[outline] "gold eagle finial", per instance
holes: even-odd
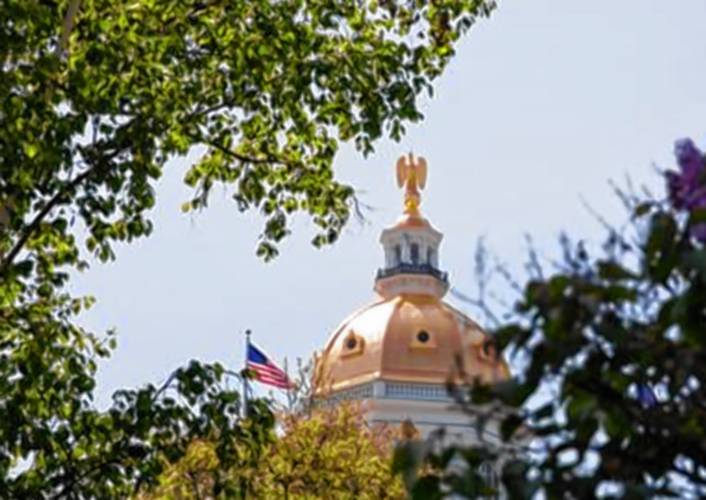
[[[419,215],[419,207],[421,203],[421,199],[420,190],[424,189],[426,183],[427,171],[427,163],[425,159],[421,157],[414,158],[411,152],[406,156],[400,157],[397,162],[397,179],[398,187],[404,187],[405,192],[404,197],[404,213],[410,215],[415,216]]]

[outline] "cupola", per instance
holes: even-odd
[[[391,297],[402,294],[419,294],[432,295],[438,298],[443,297],[448,288],[447,274],[439,269],[439,248],[443,235],[433,227],[420,213],[421,193],[426,184],[427,164],[423,158],[415,158],[411,154],[400,158],[397,163],[397,185],[404,189],[404,212],[395,224],[382,232],[380,239],[384,250],[385,266],[378,270],[374,290],[383,297]]]

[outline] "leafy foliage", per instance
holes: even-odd
[[[335,407],[319,409],[308,416],[290,415],[283,417],[281,436],[273,438],[250,467],[241,464],[225,463],[219,460],[211,442],[194,441],[185,457],[166,469],[157,488],[144,494],[143,498],[211,498],[215,496],[213,486],[219,480],[236,484],[248,484],[247,495],[257,498],[302,498],[313,499],[334,498],[389,499],[404,498],[404,489],[399,478],[393,474],[390,458],[394,433],[391,429],[367,427],[357,406],[349,404],[342,404]]]
[[[150,233],[151,226],[144,213],[155,204],[154,184],[169,158],[201,145],[199,158],[185,178],[197,190],[184,209],[204,207],[214,182],[235,186],[233,196],[240,209],[257,208],[268,217],[258,252],[266,258],[275,254],[274,244],[287,234],[287,217],[298,209],[309,213],[321,230],[314,243],[332,243],[348,217],[352,189],[333,180],[332,162],[340,140],[352,140],[366,155],[383,133],[399,140],[406,122],[421,120],[416,96],[427,90],[453,54],[453,45],[479,15],[488,15],[493,3],[475,0],[434,2],[405,1],[372,3],[283,1],[145,1],[128,3],[103,0],[72,2],[10,2],[2,11],[7,20],[0,31],[0,58],[3,62],[0,95],[4,104],[0,149],[3,171],[0,197],[7,206],[9,237],[3,244],[4,270],[30,240],[36,251],[75,252],[75,243],[66,230],[77,217],[89,231],[88,247],[104,259],[112,256],[111,241],[128,240]],[[61,13],[75,14],[62,22]]]
[[[547,275],[537,266],[516,306],[514,320],[497,328],[495,337],[499,346],[517,358],[522,371],[514,382],[493,387],[475,387],[471,392],[471,404],[495,401],[513,410],[505,418],[501,429],[509,442],[529,428],[533,438],[530,449],[506,459],[502,472],[503,485],[510,497],[527,498],[542,490],[549,498],[635,497],[700,497],[706,494],[706,314],[706,253],[701,225],[705,221],[702,204],[706,176],[706,158],[691,143],[679,142],[676,149],[682,173],[668,173],[669,197],[662,201],[619,192],[631,213],[630,228],[611,229],[600,255],[592,256],[586,244],[564,241],[564,263]],[[420,481],[443,483],[443,471],[421,476]],[[426,460],[438,460],[438,455],[431,453]]]
[[[399,139],[406,123],[422,119],[416,101],[452,57],[455,43],[478,17],[490,14],[490,0],[374,2],[359,4],[343,1],[217,1],[7,0],[0,10],[0,412],[0,497],[21,498],[125,497],[159,477],[165,464],[177,462],[191,444],[207,439],[223,467],[243,459],[234,448],[254,458],[268,441],[273,424],[270,410],[260,401],[248,421],[238,418],[238,395],[223,384],[228,376],[222,367],[193,363],[175,373],[164,386],[116,392],[111,408],[101,412],[92,404],[97,363],[115,347],[112,335],[104,339],[75,325],[76,315],[93,300],[73,298],[66,290],[70,273],[86,269],[89,252],[102,261],[114,258],[114,245],[151,234],[149,211],[155,204],[155,184],[172,158],[190,153],[196,159],[184,178],[195,190],[184,210],[203,208],[215,183],[229,185],[239,210],[256,209],[266,217],[258,254],[267,260],[276,254],[276,245],[288,232],[289,218],[296,212],[307,212],[319,229],[314,244],[333,243],[349,216],[354,190],[336,181],[331,166],[340,141],[351,141],[366,155],[384,135]],[[222,492],[224,487],[215,477],[212,488]]]
[[[68,341],[55,332],[50,333],[59,340],[48,339],[45,349],[27,342],[15,349],[13,364],[3,364],[3,375],[12,375],[2,388],[4,417],[0,425],[2,444],[2,496],[8,498],[42,498],[125,497],[134,493],[141,485],[153,483],[169,461],[179,459],[193,439],[211,438],[220,459],[228,463],[238,460],[233,443],[257,455],[273,427],[273,417],[267,406],[261,401],[252,402],[247,422],[240,419],[239,394],[222,385],[225,375],[223,368],[217,365],[210,366],[192,362],[188,367],[175,371],[160,389],[150,385],[138,390],[120,390],[113,397],[113,405],[106,411],[97,411],[91,404],[95,365],[87,349],[83,351],[71,342],[84,341],[77,336]]]

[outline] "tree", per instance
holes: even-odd
[[[389,1],[360,5],[346,1],[207,1],[7,0],[0,10],[0,406],[0,497],[122,497],[159,477],[163,455],[173,462],[196,439],[230,440],[234,434],[256,451],[268,431],[269,411],[263,406],[252,424],[237,419],[238,395],[223,386],[224,368],[194,363],[169,379],[174,397],[151,385],[135,391],[119,391],[110,410],[98,412],[92,401],[98,359],[108,356],[114,341],[77,327],[74,317],[92,301],[73,297],[65,290],[71,273],[87,269],[89,253],[104,261],[114,258],[114,242],[128,242],[151,233],[149,211],[155,202],[155,183],[171,159],[195,151],[197,159],[184,178],[195,191],[185,210],[204,208],[214,183],[229,185],[239,210],[258,209],[267,219],[257,253],[266,259],[276,255],[276,245],[288,232],[288,218],[298,210],[309,214],[320,230],[313,242],[318,245],[333,242],[350,213],[354,190],[336,181],[331,167],[340,141],[351,141],[366,155],[384,134],[398,140],[406,124],[422,119],[416,101],[452,57],[455,44],[479,16],[490,14],[491,0],[426,1]]]
[[[184,457],[166,469],[157,488],[144,494],[142,498],[215,498],[213,486],[218,479],[240,484],[245,477],[250,487],[249,494],[257,498],[322,499],[327,498],[394,499],[405,498],[401,480],[392,473],[391,454],[393,443],[398,433],[393,429],[382,427],[368,427],[357,405],[344,403],[336,406],[318,409],[308,416],[291,414],[283,416],[281,435],[274,438],[259,455],[259,460],[250,467],[221,463],[211,443],[199,441],[193,443]]]
[[[185,178],[197,191],[185,209],[204,207],[214,182],[235,186],[233,196],[240,209],[257,208],[268,217],[259,251],[265,257],[273,255],[275,243],[285,236],[287,215],[299,210],[307,211],[322,230],[315,243],[332,242],[348,216],[352,189],[335,181],[331,166],[339,141],[352,140],[366,155],[383,133],[399,140],[406,122],[421,120],[416,97],[430,87],[452,55],[454,44],[479,15],[488,15],[493,3],[475,0],[447,2],[383,2],[362,6],[341,0],[324,4],[294,0],[279,2],[204,2],[148,1],[125,4],[103,0],[70,2],[11,2],[3,11],[2,46],[3,76],[0,92],[5,105],[0,143],[4,171],[2,196],[9,220],[2,269],[6,271],[29,242],[42,250],[64,245],[67,252],[76,248],[67,231],[74,217],[82,221],[89,235],[87,245],[103,259],[112,256],[110,241],[132,239],[151,231],[145,213],[154,203],[154,185],[168,159],[200,145],[202,153]],[[40,228],[52,227],[52,238],[39,239]],[[67,12],[63,22],[57,13]]]
[[[507,461],[501,473],[505,490],[512,497],[529,497],[541,490],[550,498],[590,498],[603,496],[637,498],[658,496],[695,498],[706,495],[706,234],[706,156],[689,140],[681,140],[674,147],[680,171],[665,171],[667,197],[659,199],[619,190],[632,221],[624,228],[610,228],[607,240],[596,257],[587,243],[573,244],[564,239],[564,263],[547,275],[534,261],[532,277],[524,287],[512,320],[496,329],[495,340],[521,361],[518,379],[493,387],[474,386],[470,396],[473,404],[499,402],[518,411],[510,412],[501,427],[506,440],[529,428],[536,439],[530,449]],[[426,459],[443,465],[420,477],[431,496],[458,483],[458,475],[446,468],[449,450],[444,455],[430,454]],[[465,451],[471,465],[494,451],[482,446]]]
[[[392,442],[396,435],[394,429],[371,426],[365,423],[359,408],[353,404],[340,403],[335,407],[319,409],[309,417],[285,417],[283,424],[284,435],[273,445],[271,455],[262,463],[261,472],[262,483],[260,492],[264,498],[327,498],[396,499],[405,497],[401,481],[393,475],[391,459]]]

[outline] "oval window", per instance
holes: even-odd
[[[496,355],[496,351],[495,346],[492,340],[487,340],[483,342],[482,347],[482,353],[484,357],[488,358],[495,357]]]
[[[427,343],[430,339],[430,335],[427,331],[423,330],[417,333],[417,340],[421,343]]]

